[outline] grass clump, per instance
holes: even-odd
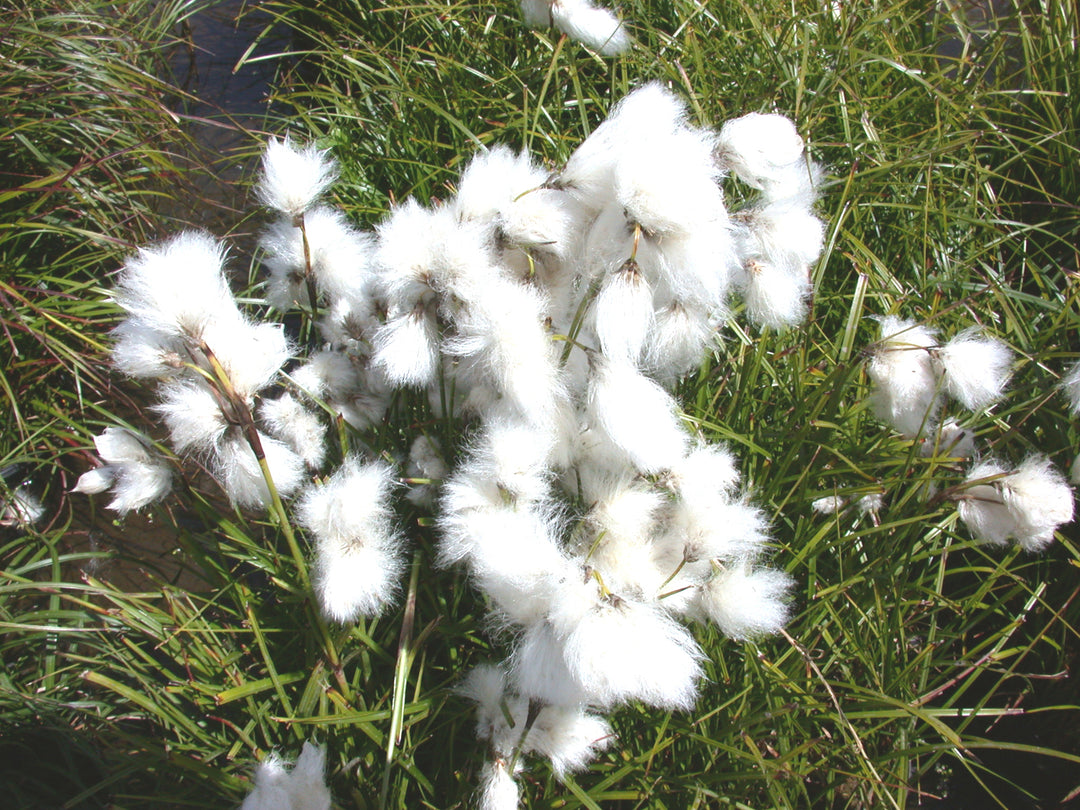
[[[992,29],[929,13],[918,3],[780,4],[627,3],[621,10],[638,44],[622,57],[604,58],[550,32],[525,29],[513,8],[464,3],[268,4],[296,33],[297,51],[277,95],[291,112],[276,128],[328,148],[342,169],[331,194],[355,225],[369,230],[394,202],[450,198],[472,153],[501,144],[528,150],[554,168],[642,81],[659,80],[685,99],[697,124],[714,127],[742,113],[778,111],[792,117],[827,174],[817,210],[827,226],[806,324],[784,332],[751,327],[737,310],[709,358],[676,389],[688,419],[706,440],[727,442],[772,527],[772,561],[796,582],[790,620],[782,634],[753,642],[732,642],[709,626],[695,629],[706,675],[694,710],[670,713],[631,703],[610,718],[617,739],[587,772],[560,780],[541,767],[521,780],[525,806],[789,807],[1039,806],[1074,794],[1076,694],[1065,676],[1077,650],[1075,589],[1066,574],[1080,562],[1071,525],[1041,555],[976,543],[949,496],[969,465],[882,424],[872,411],[866,363],[882,339],[876,317],[891,315],[933,328],[944,342],[973,324],[1006,344],[1016,357],[1007,396],[975,414],[947,402],[942,413],[974,433],[982,453],[1015,465],[1037,452],[1067,470],[1077,448],[1075,422],[1054,385],[1074,360],[1077,166],[1075,107],[1067,99],[1077,74],[1075,15],[1053,4],[1041,13],[1013,12]],[[467,668],[501,653],[484,626],[485,604],[459,569],[432,569],[437,540],[427,511],[398,504],[414,548],[398,606],[377,619],[319,628],[300,562],[290,556],[281,522],[226,508],[213,484],[189,471],[181,498],[152,513],[176,530],[178,569],[159,570],[129,593],[91,572],[94,552],[63,556],[72,507],[70,461],[54,466],[70,444],[87,445],[87,400],[102,424],[118,409],[100,363],[104,329],[117,312],[100,301],[101,271],[159,231],[139,199],[157,188],[146,175],[161,153],[143,154],[150,133],[106,152],[124,157],[84,164],[61,149],[46,169],[23,168],[8,204],[19,224],[0,248],[15,270],[7,335],[21,358],[2,378],[9,401],[6,459],[42,470],[52,522],[10,541],[4,552],[5,663],[4,722],[24,728],[16,744],[33,749],[62,730],[79,729],[61,770],[78,787],[62,800],[201,807],[242,798],[253,762],[274,748],[294,756],[307,738],[326,743],[334,798],[341,807],[467,807],[484,759],[470,706],[452,691]],[[443,440],[449,456],[468,452],[467,437],[419,398],[403,394],[392,403],[389,421],[356,434],[340,424],[341,445],[402,453],[420,425]],[[75,180],[116,164],[99,186]],[[831,496],[845,506],[823,515],[813,504]],[[135,131],[106,124],[106,145]],[[24,794],[54,789],[43,775]],[[944,56],[947,39],[959,40],[960,55]]]

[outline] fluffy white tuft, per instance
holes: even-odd
[[[1069,370],[1062,379],[1060,384],[1065,395],[1069,402],[1071,415],[1075,416],[1080,413],[1080,362],[1076,362]]]
[[[1000,491],[999,482],[1010,471],[999,462],[988,460],[973,465],[965,479],[965,487],[957,503],[959,516],[974,536],[982,542],[995,545],[1004,545],[1010,537],[1015,536],[1017,529],[1016,519],[1005,503]]]
[[[125,263],[118,276],[115,300],[135,320],[144,326],[143,337],[155,336],[161,349],[166,351],[183,352],[183,339],[199,338],[208,324],[239,319],[240,315],[224,275],[224,249],[210,235],[189,230],[155,247],[142,249]]]
[[[881,319],[881,339],[866,370],[876,387],[871,397],[871,405],[876,415],[908,438],[914,438],[935,420],[941,399],[938,392],[938,383],[929,351],[938,345],[931,330],[912,321],[887,316]]]
[[[569,37],[606,56],[613,56],[625,51],[632,45],[632,40],[622,23],[615,14],[608,10],[594,6],[589,0],[552,0],[550,14],[554,26]]]
[[[608,706],[636,699],[658,708],[689,709],[696,699],[702,653],[687,629],[653,605],[614,597],[602,599],[583,615],[579,615],[572,603],[557,602],[549,619],[562,642],[564,659],[571,676],[588,697],[588,702],[601,706]]]
[[[314,470],[322,466],[326,454],[325,427],[317,415],[308,409],[291,394],[286,393],[276,399],[264,399],[259,406],[258,412],[269,434],[287,444],[301,457],[308,468]]]
[[[162,498],[171,491],[173,480],[172,470],[168,462],[139,437],[126,429],[110,427],[94,439],[97,451],[105,466],[82,475],[73,491],[88,494],[95,494],[112,487],[114,497],[107,507],[122,514],[143,507]]]
[[[212,473],[233,503],[250,508],[265,508],[271,501],[270,492],[258,461],[251,447],[240,433],[228,435],[214,448]],[[304,478],[304,465],[302,459],[284,443],[259,432],[259,438],[271,478],[280,496],[287,497],[297,490]]]
[[[544,317],[546,299],[536,288],[504,279],[496,279],[487,285],[462,313],[458,323],[458,335],[446,343],[446,353],[472,360],[479,375],[478,382],[489,384],[510,404],[519,416],[535,425],[551,429],[558,418],[558,411],[564,395],[558,369],[556,348],[547,330]]]
[[[1013,537],[1026,551],[1041,551],[1053,541],[1054,532],[1062,525],[1072,521],[1074,513],[1074,500],[1072,491],[1065,479],[1044,456],[1031,456],[1012,471],[993,459],[974,464],[965,480],[967,485],[958,499],[958,511],[961,518],[975,537],[982,542],[1000,545]]]
[[[275,754],[271,754],[258,765],[254,776],[254,788],[241,805],[240,810],[330,810],[331,796],[325,781],[325,750],[320,746],[305,742],[300,756],[291,770],[287,770],[283,761]]]
[[[683,125],[686,113],[684,103],[659,83],[654,82],[642,86],[626,96],[614,107],[606,119],[572,154],[559,178],[560,184],[570,190],[592,212],[597,212],[614,199],[614,169],[620,155],[630,146],[653,136],[662,137],[670,135]]]
[[[589,713],[578,707],[546,706],[539,714],[526,740],[529,750],[548,757],[557,777],[562,778],[566,773],[582,770],[593,760],[598,752],[608,747],[615,738],[609,723],[600,716]]]
[[[796,275],[781,265],[750,261],[739,283],[749,317],[757,323],[777,329],[781,329],[798,324],[805,318],[807,307],[806,303],[811,291],[811,282],[806,274]]]
[[[722,191],[717,183],[720,172],[712,157],[714,142],[712,134],[704,130],[680,128],[671,133],[651,133],[652,137],[633,140],[619,153],[614,169],[614,192],[616,201],[622,206],[629,221],[639,224],[647,234],[657,237],[687,236],[717,221],[726,221],[727,215]]]
[[[308,254],[317,289],[333,300],[358,295],[369,278],[373,239],[353,229],[339,211],[319,206],[305,214],[303,232],[290,216],[275,220],[262,236],[260,243],[267,255],[265,264],[270,274],[267,291],[267,302],[281,311],[297,306],[309,307],[303,233],[307,232]]]
[[[700,366],[710,341],[714,337],[715,331],[710,315],[687,302],[673,300],[654,314],[654,327],[649,335],[646,350],[646,368],[664,383],[675,381]]]
[[[301,216],[326,191],[336,178],[337,168],[327,151],[318,149],[312,144],[302,147],[295,146],[289,138],[280,139],[272,138],[268,141],[263,157],[262,172],[257,188],[258,197],[266,206],[292,217]]]
[[[1027,551],[1040,551],[1050,544],[1058,527],[1072,521],[1074,514],[1074,495],[1066,480],[1047,458],[1042,456],[1031,456],[1023,461],[1012,475],[1001,480],[1000,487],[1005,504],[1017,519],[1017,542]]]
[[[491,229],[493,237],[519,247],[529,248],[558,255],[565,254],[571,239],[571,228],[575,224],[571,209],[564,203],[566,193],[546,187],[549,177],[546,171],[534,165],[527,152],[515,153],[506,146],[497,146],[474,157],[462,175],[451,206],[461,220],[479,222]]]
[[[652,293],[648,282],[642,274],[636,262],[628,260],[606,275],[593,305],[594,328],[602,350],[608,358],[627,364],[636,364],[642,354],[653,323],[654,313]]]
[[[785,599],[793,583],[784,572],[768,569],[751,570],[746,566],[736,566],[719,572],[701,587],[699,598],[700,609],[715,622],[724,634],[735,639],[746,639],[777,632],[787,622],[788,610]]]
[[[395,530],[389,498],[395,483],[393,468],[380,462],[366,463],[352,455],[322,484],[308,487],[297,502],[296,515],[301,525],[315,537],[314,586],[325,615],[341,623],[353,621],[360,615],[376,615],[392,600],[403,568],[402,540]]]
[[[847,503],[845,498],[835,495],[828,495],[814,500],[811,505],[812,510],[818,514],[827,515],[835,514],[843,509]]]
[[[376,334],[374,361],[396,385],[424,387],[434,381],[439,362],[439,338],[435,318],[422,309],[418,309],[389,320]]]
[[[976,455],[975,431],[961,427],[955,419],[948,418],[938,428],[935,435],[923,439],[919,452],[925,457],[933,456],[957,458],[970,458]]]
[[[427,304],[437,296],[445,300],[452,298],[467,302],[499,272],[492,266],[491,243],[487,227],[482,223],[460,220],[452,205],[427,210],[411,198],[393,210],[388,218],[378,225],[378,242],[375,257],[391,310],[395,312],[409,311],[421,303]]]
[[[978,329],[970,329],[959,334],[937,350],[936,359],[942,372],[945,391],[969,410],[981,410],[1001,397],[1009,378],[1012,354],[1008,347],[1001,341],[980,335]]]
[[[755,261],[780,267],[797,276],[808,276],[810,266],[819,258],[823,244],[824,224],[808,208],[787,203],[772,203],[739,215],[743,225],[737,232],[737,246],[743,261]]]
[[[641,472],[656,473],[671,468],[682,458],[687,438],[678,418],[674,400],[664,389],[628,364],[606,361],[601,358],[596,361],[589,392],[589,412],[594,422],[629,458],[632,464]]]
[[[216,446],[222,439],[228,427],[217,400],[209,388],[200,381],[170,381],[160,385],[158,391],[161,402],[154,409],[160,414],[169,432],[172,445],[178,453],[195,452],[206,453]]]
[[[754,188],[765,189],[786,179],[788,171],[803,159],[804,145],[793,122],[781,115],[752,113],[727,121],[722,128],[717,145],[723,167],[733,170],[741,180]]]
[[[244,318],[222,319],[207,324],[203,332],[202,338],[221,364],[232,386],[242,398],[249,398],[275,380],[281,368],[290,356],[292,350],[285,335],[283,326],[278,323],[253,323]]]
[[[548,622],[539,620],[526,627],[517,640],[510,662],[510,679],[518,693],[554,705],[571,705],[585,703],[590,697],[584,688],[570,673],[563,653],[564,645]]]
[[[478,810],[516,810],[519,806],[519,787],[505,760],[499,759],[483,766],[481,778],[481,784],[478,802]]]

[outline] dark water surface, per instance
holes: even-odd
[[[282,26],[275,26],[273,16],[263,9],[263,3],[246,0],[226,0],[210,3],[190,17],[183,35],[189,44],[175,48],[168,59],[176,85],[191,95],[191,99],[178,100],[176,112],[188,119],[187,129],[194,140],[193,165],[209,167],[209,171],[193,171],[189,180],[191,192],[176,195],[175,209],[165,212],[220,234],[234,229],[250,208],[246,188],[256,168],[261,145],[266,137],[269,96],[281,61],[277,57],[289,50],[289,32]]]

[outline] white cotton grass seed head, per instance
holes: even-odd
[[[136,379],[160,379],[178,376],[182,370],[182,363],[189,360],[184,342],[175,338],[166,338],[157,330],[137,318],[127,318],[112,331],[113,342],[111,356],[114,368],[121,373]]]
[[[379,462],[365,462],[356,456],[349,456],[325,482],[307,488],[296,503],[296,515],[302,526],[316,536],[329,538],[344,544],[384,543],[389,538],[385,535],[392,527],[391,493],[397,484],[392,466]]]
[[[650,137],[629,143],[619,155],[614,168],[614,193],[628,220],[641,226],[646,233],[657,238],[687,236],[712,222],[726,219],[723,193],[717,183],[720,172],[713,159],[714,136],[706,130],[681,128],[671,133],[657,133]]]
[[[497,625],[525,625],[541,619],[549,607],[553,592],[565,578],[573,574],[573,565],[555,541],[560,526],[556,512],[535,507],[527,509],[504,505],[466,511],[446,516],[440,522],[441,534],[437,564],[446,565],[460,561],[467,563],[475,585],[489,597],[495,610],[490,620]],[[460,495],[451,484],[444,496],[444,502]]]
[[[340,624],[350,623],[362,616],[378,616],[392,602],[399,590],[404,567],[401,555],[392,547],[377,545],[341,545],[328,540],[317,543],[313,570],[313,585],[322,611],[327,617]]]
[[[424,387],[434,382],[439,366],[439,342],[438,327],[434,317],[423,308],[418,308],[389,319],[376,333],[374,339],[374,363],[394,385],[408,387]]]
[[[737,284],[744,301],[748,316],[757,324],[780,330],[799,324],[806,317],[808,300],[812,291],[812,285],[808,275],[795,275],[781,265],[750,261]]]
[[[797,276],[808,276],[810,267],[819,257],[823,246],[824,232],[824,223],[807,208],[787,203],[773,203],[754,209],[739,217],[744,226],[737,229],[736,247],[743,261],[756,261],[780,267]]]
[[[518,784],[510,770],[510,766],[506,760],[500,758],[484,765],[481,772],[481,783],[478,800],[478,810],[516,810],[519,806],[519,796],[520,792]]]
[[[938,389],[938,378],[929,352],[938,346],[933,330],[912,321],[889,316],[880,319],[881,338],[867,367],[867,372],[875,386],[871,396],[871,405],[876,415],[906,437],[914,438],[935,421],[941,401]]]
[[[211,472],[222,487],[232,503],[242,507],[260,509],[268,507],[272,499],[262,468],[246,438],[240,432],[227,435],[213,450]],[[258,436],[270,476],[279,495],[284,498],[291,495],[303,484],[305,470],[303,460],[285,443],[259,432]]]
[[[323,612],[337,622],[347,623],[362,615],[370,616],[379,614],[396,594],[403,567],[402,553],[403,541],[394,529],[390,495],[396,483],[393,470],[389,465],[379,462],[366,463],[351,455],[324,483],[309,486],[297,501],[295,512],[300,525],[314,537],[313,585]]]
[[[977,328],[963,331],[947,342],[936,351],[934,358],[941,371],[944,391],[969,410],[976,411],[985,408],[1000,398],[1003,394],[1009,378],[1013,354],[1002,341],[982,335]]]
[[[305,276],[308,257],[317,289],[331,300],[347,296],[354,297],[361,293],[371,274],[370,265],[373,248],[373,238],[352,228],[340,211],[320,206],[305,214],[303,233],[290,217],[280,217],[269,226],[260,239],[260,245],[266,255],[264,263],[270,275],[267,285],[267,302],[283,312],[296,306],[310,307]],[[304,232],[309,246],[307,259],[304,250]]]
[[[732,221],[725,216],[711,221],[686,236],[657,239],[647,238],[638,240],[636,258],[643,272],[655,291],[654,298],[657,310],[677,302],[689,311],[697,313],[712,326],[722,317],[734,278],[741,265],[735,251]]]
[[[681,497],[671,504],[668,519],[668,530],[680,543],[676,546],[669,541],[670,551],[677,551],[677,557],[667,559],[664,564],[671,570],[684,558],[690,561],[752,559],[760,555],[762,546],[767,540],[767,523],[761,510],[751,504],[746,497],[731,498],[719,494],[713,498]]]
[[[550,623],[540,619],[526,625],[516,639],[514,648],[509,661],[509,678],[516,691],[526,697],[539,700],[551,705],[574,705],[588,702],[591,696],[571,674],[565,659],[563,642],[556,634]]]
[[[111,487],[114,498],[106,507],[121,514],[140,509],[166,496],[172,489],[173,473],[169,462],[150,447],[142,438],[124,428],[110,427],[95,439],[95,446],[104,465],[81,476],[73,491],[93,495]]]
[[[331,810],[331,795],[325,780],[325,750],[320,746],[305,741],[300,756],[290,770],[279,756],[273,752],[257,766],[254,776],[254,788],[241,805],[240,810]]]
[[[258,414],[269,434],[285,443],[302,458],[308,469],[316,470],[322,466],[326,453],[326,428],[316,413],[308,409],[295,397],[288,392],[279,397],[262,400],[258,408]]]
[[[1039,552],[1052,543],[1055,531],[1061,526],[1072,521],[1074,514],[1074,495],[1064,477],[1045,456],[1030,456],[1015,469],[1009,469],[999,461],[987,460],[974,464],[965,480],[966,485],[956,499],[960,517],[976,539],[987,544],[1002,545],[1012,538],[1028,552]]]
[[[721,166],[733,172],[745,183],[756,189],[765,189],[771,184],[783,181],[789,169],[803,160],[804,144],[793,122],[784,116],[777,114],[750,113],[741,117],[727,121],[721,129],[717,144],[718,155]]]
[[[371,348],[376,331],[382,326],[383,313],[378,300],[374,296],[374,281],[371,286],[334,299],[322,312],[318,322],[319,331],[324,341],[334,349],[338,349],[351,356],[367,358],[371,353]]]
[[[162,348],[181,351],[184,344],[170,344],[171,340],[199,339],[207,325],[220,321],[233,321],[241,317],[224,274],[225,249],[214,238],[204,232],[186,231],[156,246],[140,249],[120,270],[114,295],[115,302],[133,319],[144,327],[143,336],[148,339],[156,339]]]
[[[1060,385],[1069,403],[1071,415],[1075,416],[1080,414],[1080,361],[1077,361],[1062,378]]]
[[[588,0],[553,0],[550,13],[552,22],[557,29],[576,41],[581,43],[605,56],[615,56],[628,50],[632,43],[631,37],[623,24],[615,14],[607,9],[595,6]]]
[[[977,541],[993,545],[1004,545],[1010,537],[1015,536],[1017,529],[1016,517],[1006,505],[999,486],[1000,480],[1010,472],[1000,461],[989,459],[973,464],[965,479],[965,485],[957,500],[958,515]]]
[[[535,165],[527,152],[514,153],[509,147],[499,145],[475,156],[460,178],[457,193],[450,204],[460,220],[480,223],[490,230],[492,236],[518,247],[530,248],[563,256],[568,248],[574,223],[571,209],[563,201],[565,193],[545,187],[549,179],[548,172]]]
[[[637,699],[657,708],[686,710],[693,706],[697,695],[697,683],[701,676],[702,652],[688,630],[655,605],[618,598],[614,600],[603,600],[582,616],[565,615],[566,604],[555,604],[549,619],[561,637],[564,660],[571,675],[592,704],[605,707]]]
[[[153,408],[160,414],[169,434],[173,448],[179,453],[208,453],[221,442],[229,426],[222,413],[219,401],[205,384],[197,380],[178,380],[162,383],[158,388],[160,403]]]
[[[847,502],[845,498],[837,495],[828,495],[815,499],[811,504],[811,508],[815,513],[823,515],[830,515],[838,513],[845,507]]]
[[[706,502],[732,495],[736,492],[740,482],[740,474],[736,465],[736,460],[731,452],[722,446],[699,442],[691,448],[689,452],[672,467],[664,482],[676,493],[684,499]]]
[[[782,571],[767,569],[752,570],[748,565],[734,565],[719,571],[699,589],[699,609],[713,621],[725,635],[736,640],[751,639],[778,632],[787,621],[789,613],[787,597],[794,581]]]
[[[877,514],[884,506],[884,495],[881,493],[871,493],[860,497],[856,500],[854,505],[856,510],[861,514],[868,514],[866,513]]]
[[[528,501],[541,501],[549,494],[551,477],[549,460],[553,445],[552,436],[528,423],[501,415],[496,415],[485,424],[481,442],[466,464],[466,468],[474,469],[478,475],[493,481],[506,492],[516,498]]]
[[[311,355],[306,363],[294,369],[289,375],[293,383],[305,394],[315,400],[320,401],[336,398],[356,389],[359,383],[355,367],[349,357],[339,351],[322,350]]]
[[[685,124],[686,106],[680,99],[658,82],[652,82],[634,90],[617,103],[603,123],[586,138],[571,155],[559,178],[559,184],[568,189],[594,214],[614,200],[614,169],[620,155],[629,147],[646,139],[669,135]]]
[[[654,324],[646,343],[644,364],[649,373],[663,384],[667,385],[683,377],[700,366],[711,340],[715,337],[716,331],[707,312],[690,302],[674,300],[654,312]]]
[[[657,473],[671,468],[683,457],[687,436],[678,417],[675,400],[663,388],[625,362],[612,362],[596,356],[588,398],[589,414],[595,425],[624,453],[637,470],[644,473]]]
[[[263,155],[262,172],[256,190],[259,199],[266,206],[292,217],[297,217],[305,213],[337,178],[337,167],[327,151],[318,149],[313,143],[302,147],[295,145],[287,135],[284,139],[270,138]]]
[[[636,262],[627,260],[613,269],[605,276],[591,309],[594,330],[599,340],[601,349],[606,356],[624,363],[636,364],[643,353],[654,320],[654,310],[652,290]]]
[[[233,388],[241,398],[248,399],[273,382],[292,352],[282,324],[270,322],[254,323],[242,317],[234,319],[222,319],[207,324],[203,333],[203,339],[223,368]]]
[[[615,736],[610,725],[604,718],[586,711],[581,706],[545,706],[538,715],[525,741],[528,750],[547,757],[557,778],[562,779],[565,774],[582,770],[615,740]]]
[[[482,664],[472,668],[454,690],[458,694],[476,703],[476,730],[478,739],[493,741],[507,723],[503,710],[503,704],[507,696],[506,673],[501,667],[489,664]],[[494,746],[498,755],[507,756],[512,752],[504,749],[500,746]]]
[[[590,546],[595,542],[595,537],[600,537],[605,545],[609,544],[623,546],[646,546],[653,531],[655,521],[665,503],[664,493],[637,480],[627,470],[616,474],[612,473],[597,479],[590,488],[588,497],[592,504],[585,516],[586,523],[593,531],[585,537]]]
[[[1074,494],[1063,476],[1047,457],[1037,455],[1026,458],[1016,469],[1013,474],[1002,479],[999,485],[1005,505],[1015,517],[1017,526],[1016,540],[1026,551],[1035,552],[1043,550],[1053,541],[1054,533],[1059,527],[1072,521],[1074,516]]]
[[[467,302],[499,273],[492,264],[491,242],[487,228],[483,223],[460,220],[451,204],[428,210],[411,198],[391,212],[390,216],[377,226],[378,238],[375,259],[391,312],[409,310],[438,296],[444,299],[453,297]]]
[[[976,436],[974,430],[962,427],[954,418],[948,418],[942,422],[934,433],[921,441],[920,454],[925,457],[970,458],[976,456]]]
[[[487,285],[462,314],[458,324],[458,335],[443,345],[447,354],[474,360],[477,382],[493,388],[519,417],[538,427],[552,431],[560,418],[559,410],[565,397],[558,361],[557,347],[551,339],[544,317],[546,302],[541,290],[505,279],[496,279]]]

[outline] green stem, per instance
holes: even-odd
[[[387,741],[385,765],[381,785],[379,806],[380,810],[385,810],[389,796],[391,770],[399,739],[403,726],[406,690],[412,655],[410,647],[415,621],[416,598],[417,594],[420,568],[420,554],[419,549],[414,555],[398,646],[393,688],[391,723]]]

